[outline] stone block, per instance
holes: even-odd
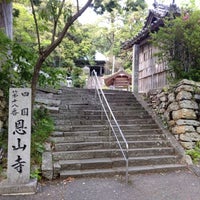
[[[175,121],[174,120],[170,120],[169,122],[168,120],[168,124],[171,128],[172,127],[175,125]]]
[[[162,102],[166,102],[168,100],[166,95],[163,95],[165,96],[160,97],[160,101]]]
[[[199,134],[196,132],[191,132],[189,133],[181,134],[180,137],[181,142],[182,141],[191,142],[195,142],[200,140],[200,134]]]
[[[3,127],[3,121],[0,120],[0,131]]]
[[[59,175],[59,174],[61,167],[59,162],[55,162],[54,165],[54,171],[53,178],[57,178]]]
[[[3,97],[4,95],[2,90],[0,90],[0,97]]]
[[[165,111],[164,114],[164,119],[168,121],[172,120],[170,118],[170,113],[167,111]]]
[[[184,125],[195,126],[195,127],[200,126],[200,122],[196,120],[188,120],[180,119],[176,121],[176,124],[180,126],[180,125]]]
[[[196,130],[200,135],[200,127],[197,127]]]
[[[174,102],[170,104],[169,105],[167,109],[168,112],[175,111],[180,109],[178,102]]]
[[[184,142],[182,141],[180,142],[184,149],[193,149],[195,145],[195,142]]]
[[[192,165],[193,163],[192,158],[188,155],[186,155],[185,158],[185,160],[188,165]]]
[[[200,102],[200,94],[195,94],[194,96],[195,102],[196,100],[199,104]]]
[[[200,87],[200,82],[196,82],[191,80],[185,79],[181,80],[178,84],[178,86],[181,85],[189,85],[197,87]]]
[[[176,99],[178,101],[184,100],[188,100],[192,99],[192,95],[191,92],[185,91],[181,91],[177,94]]]
[[[172,128],[172,133],[175,134],[185,134],[187,132],[194,132],[195,130],[193,126],[187,126],[183,125],[181,126],[176,126]]]
[[[174,120],[183,119],[189,119],[194,120],[192,119],[197,119],[197,117],[194,110],[190,109],[186,109],[185,108],[175,111],[172,112],[172,117]]]
[[[176,88],[175,92],[177,93],[181,91],[195,92],[193,91],[195,91],[194,86],[188,85],[180,85],[180,86]]]
[[[44,152],[42,155],[42,176],[49,180],[52,180],[53,176],[53,168],[52,157],[52,153],[50,152]]]
[[[173,102],[175,101],[175,94],[174,93],[170,93],[168,96],[168,102],[172,103]]]
[[[198,109],[198,105],[195,101],[189,100],[183,100],[179,102],[180,108],[183,108],[197,110]]]
[[[36,179],[32,179],[28,182],[23,184],[12,184],[6,180],[2,181],[0,184],[0,195],[31,195],[36,193],[37,189],[37,181]]]

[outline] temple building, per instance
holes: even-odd
[[[180,16],[180,10],[177,6],[173,0],[172,4],[168,5],[159,4],[157,1],[154,1],[154,8],[149,10],[149,14],[147,16],[143,27],[136,37],[126,41],[122,45],[122,49],[126,51],[132,51],[132,88],[133,92],[143,93],[147,93],[153,89],[161,88],[167,84],[167,70],[168,68],[165,62],[158,62],[158,57],[154,56],[159,50],[152,45],[149,40],[150,38],[150,33],[153,32],[158,31],[160,27],[164,26],[164,19],[169,16],[174,16],[172,17]]]

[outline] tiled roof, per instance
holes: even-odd
[[[132,39],[130,39],[126,41],[122,44],[122,49],[127,50],[125,49],[130,49],[134,44],[138,44],[139,43],[143,40],[148,37],[150,32],[157,30],[161,26],[163,26],[163,19],[168,16],[171,12],[174,16],[180,15],[180,10],[177,6],[176,4],[165,5],[156,3],[154,3],[154,8],[149,10],[149,13],[147,17],[146,18],[144,25],[142,29],[138,34],[137,36]]]

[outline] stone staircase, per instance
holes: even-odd
[[[43,175],[50,179],[60,176],[61,178],[70,177],[93,176],[105,176],[119,174],[125,174],[125,162],[114,137],[111,133],[108,123],[104,114],[102,114],[101,107],[98,99],[95,99],[94,90],[70,88],[62,88],[61,92],[53,97],[58,101],[60,99],[59,112],[52,112],[51,114],[55,122],[55,130],[51,135],[50,140],[52,143],[52,151],[44,153],[43,166]],[[116,118],[129,144],[129,174],[151,172],[161,172],[169,170],[183,169],[186,165],[180,163],[181,157],[173,146],[168,138],[159,127],[148,113],[130,92],[123,91],[105,90],[105,94]]]

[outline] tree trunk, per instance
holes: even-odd
[[[7,36],[11,39],[13,38],[13,33],[12,29],[13,25],[12,8],[12,4],[11,1],[9,4],[6,0],[2,0],[0,4],[0,28],[3,28]]]
[[[40,54],[34,67],[34,72],[33,74],[31,88],[32,86],[32,109],[33,107],[36,95],[36,89],[38,82],[39,77],[39,73],[42,67],[42,65],[45,60],[55,49],[62,41],[66,34],[68,30],[72,25],[83,13],[91,4],[93,0],[88,0],[87,3],[70,18],[68,20],[65,25],[63,29],[56,40],[53,40],[51,44],[43,50],[39,52]]]

